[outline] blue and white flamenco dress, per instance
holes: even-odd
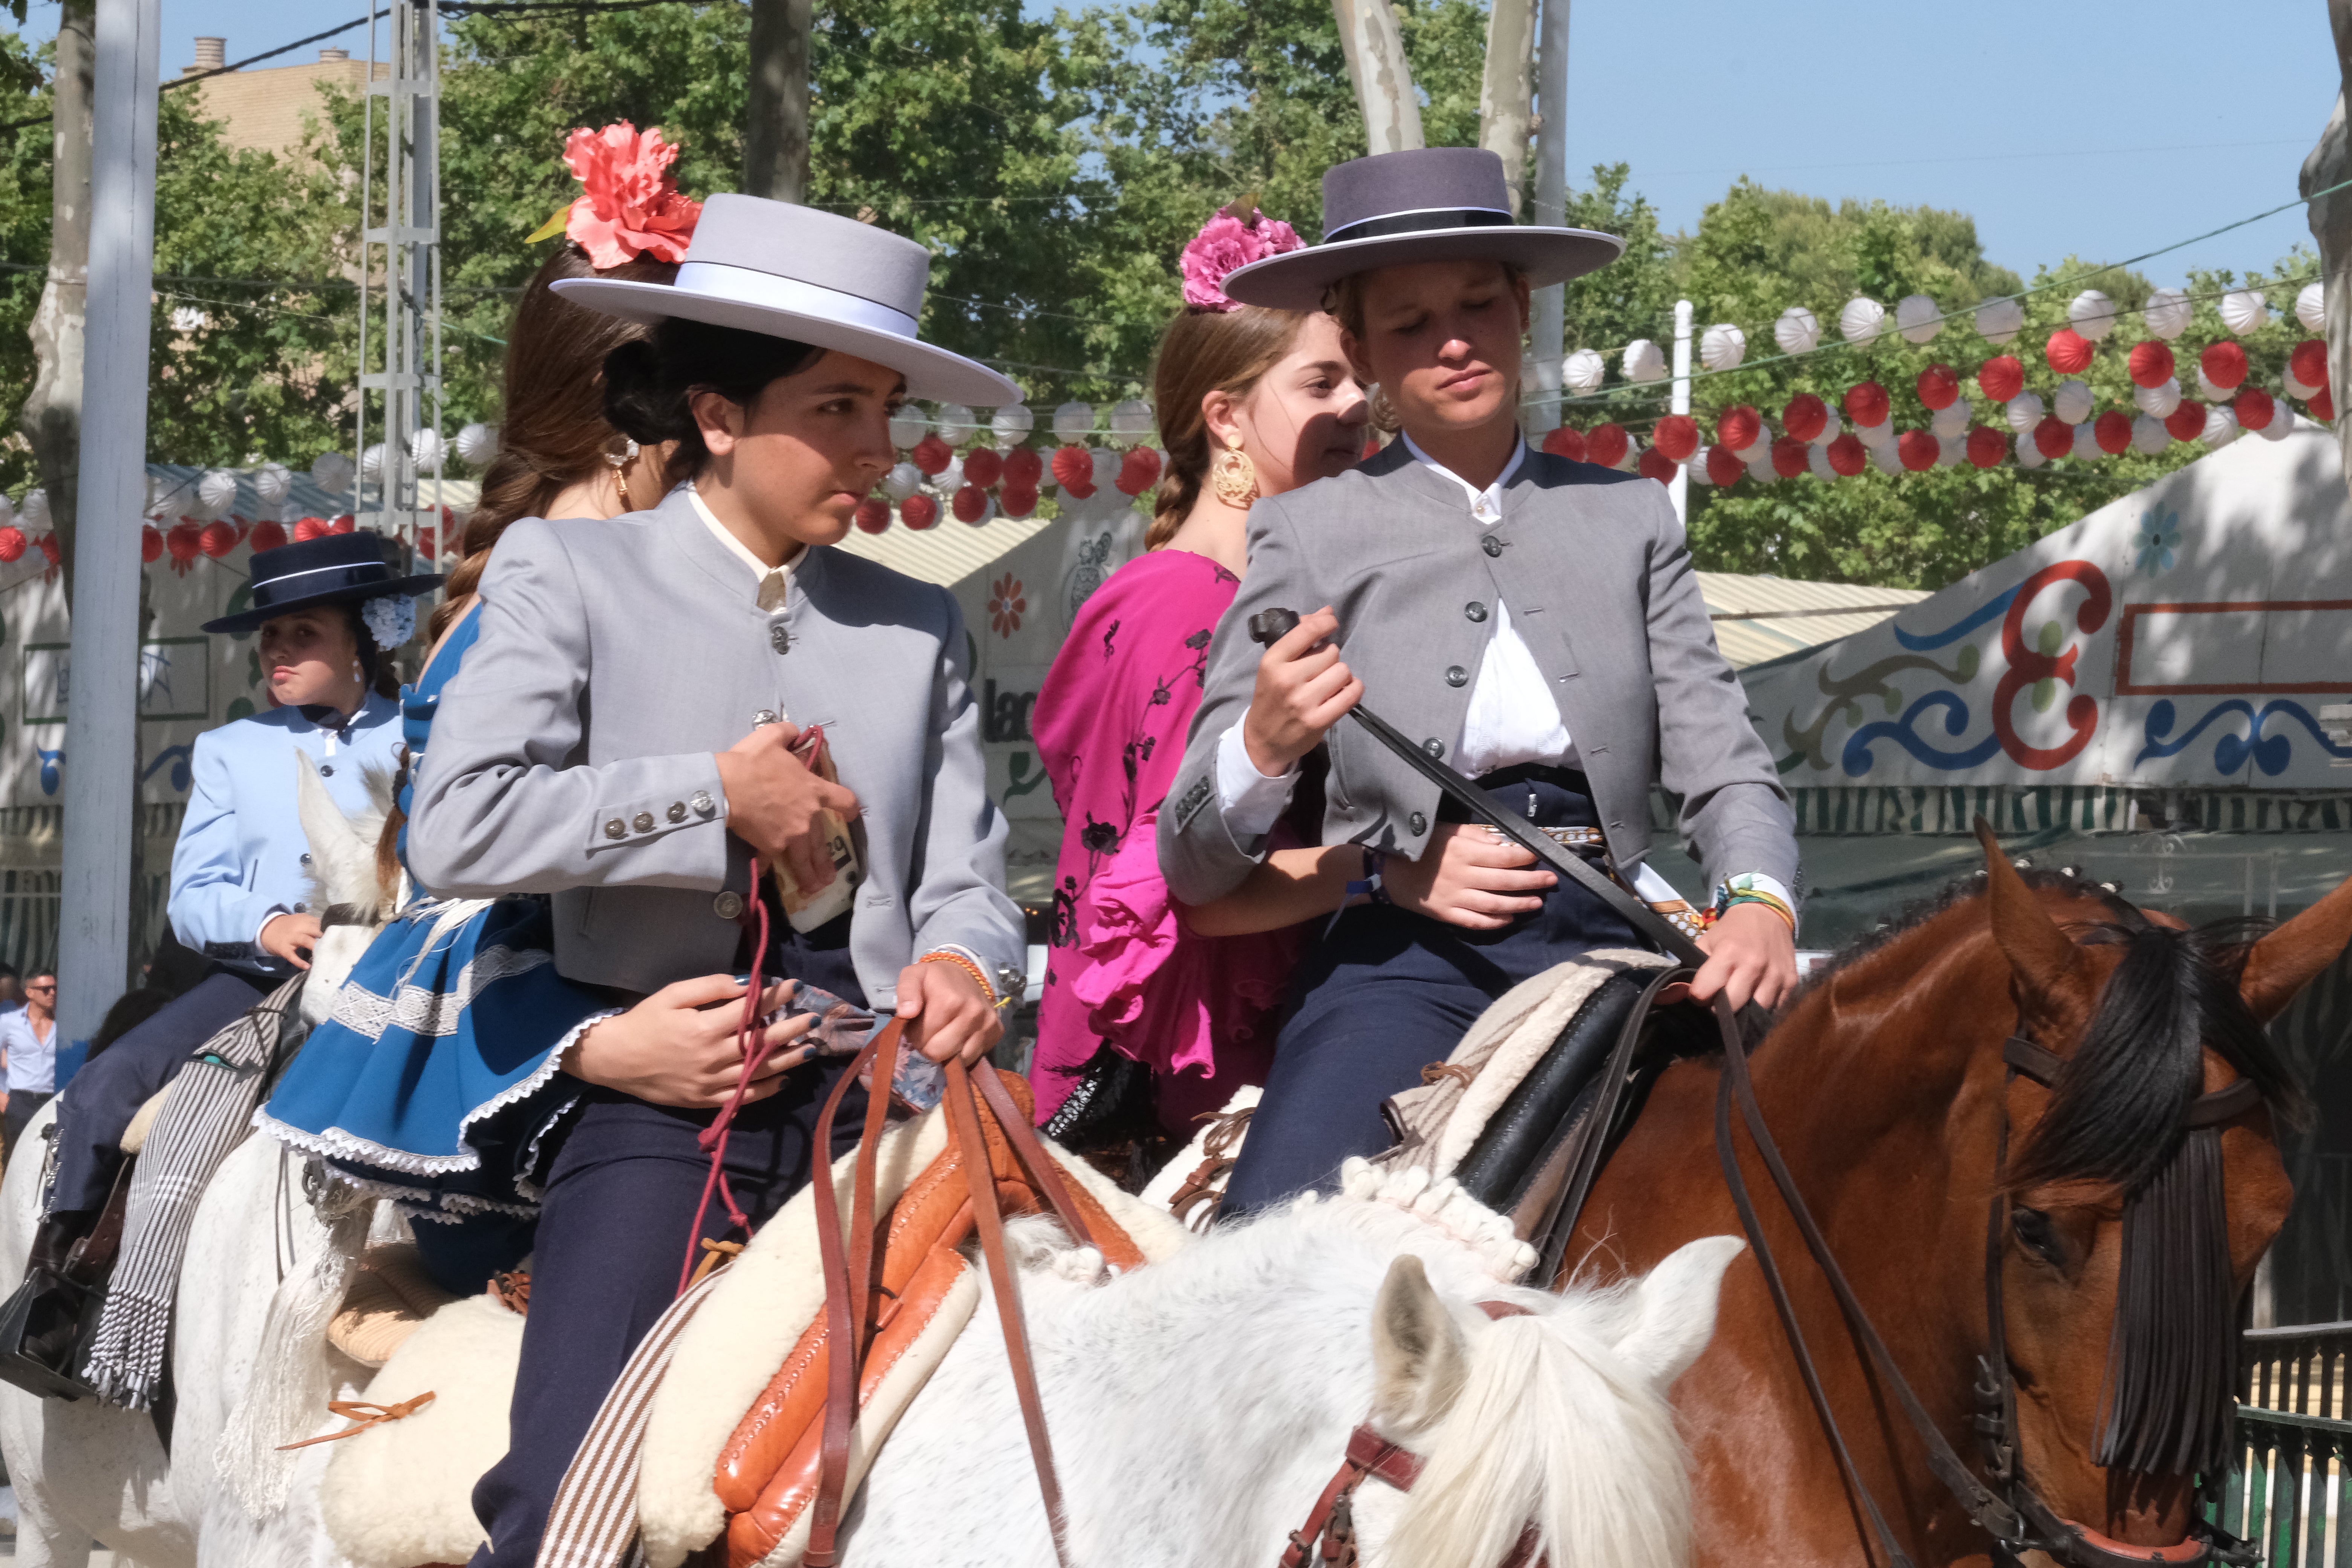
[[[314,1029],[255,1120],[255,1126],[293,1149],[321,1157],[336,1177],[394,1202],[416,1224],[414,1229],[426,1265],[445,1287],[464,1295],[479,1291],[491,1273],[511,1268],[528,1253],[540,1195],[541,1165],[552,1154],[553,1133],[583,1087],[559,1070],[561,1055],[590,1024],[623,1010],[617,994],[562,978],[553,963],[551,921],[545,899],[441,900],[421,891],[372,942],[338,994],[330,1020]],[[478,612],[469,609],[415,685],[402,691],[404,732],[413,771],[425,752],[438,699],[478,635]],[[404,784],[398,799],[405,814],[413,787]]]

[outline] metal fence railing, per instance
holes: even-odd
[[[2352,1372],[2352,1321],[2250,1330],[2243,1334],[2245,1377],[2239,1414],[2237,1459],[2223,1489],[2217,1521],[2225,1531],[2260,1544],[2269,1568],[2352,1568],[2352,1539],[2346,1538],[2340,1522],[2352,1513],[2352,1411],[2347,1408],[2347,1378]]]

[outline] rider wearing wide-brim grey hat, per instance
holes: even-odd
[[[709,197],[673,285],[569,279],[554,286],[573,302],[653,321],[649,339],[614,350],[604,365],[607,416],[640,444],[672,443],[663,467],[678,485],[652,509],[606,521],[518,521],[503,535],[482,582],[479,645],[446,690],[410,820],[409,858],[420,881],[457,898],[529,891],[552,895],[557,968],[650,1004],[586,1026],[562,1063],[585,1087],[543,1181],[530,1313],[510,1421],[520,1439],[475,1492],[497,1568],[533,1563],[563,1470],[634,1345],[677,1292],[682,1260],[730,1228],[726,1212],[699,1210],[709,1159],[698,1142],[738,1079],[737,997],[695,991],[695,978],[748,967],[800,984],[791,1018],[769,1027],[780,1069],[761,1073],[721,1144],[732,1198],[752,1220],[770,1215],[808,1179],[816,1112],[846,1059],[807,1050],[814,994],[908,1017],[926,1055],[975,1058],[1002,1033],[994,1004],[1021,983],[1024,919],[1002,889],[1005,825],[987,794],[963,625],[951,595],[836,549],[863,499],[896,462],[888,422],[908,395],[993,405],[1019,400],[1013,383],[917,336],[929,254],[912,242],[834,214],[745,196]],[[801,730],[823,727],[838,784],[793,754]],[[855,820],[837,857],[822,812]],[[860,1120],[852,1084],[838,1125],[845,1145]],[[795,892],[753,870],[789,870]],[[762,908],[770,942],[752,952]]]
[[[1710,960],[1696,988],[1772,1005],[1793,984],[1796,859],[1790,806],[1713,637],[1681,525],[1655,484],[1530,448],[1520,435],[1518,397],[1529,289],[1606,266],[1622,245],[1605,234],[1513,223],[1500,159],[1478,149],[1435,149],[1374,155],[1326,174],[1324,243],[1236,269],[1223,287],[1243,302],[1331,310],[1360,380],[1377,384],[1402,422],[1402,437],[1348,474],[1258,502],[1250,511],[1249,573],[1213,645],[1202,705],[1158,832],[1170,889],[1189,904],[1223,897],[1256,864],[1309,752],[1328,756],[1320,843],[1364,845],[1372,901],[1348,910],[1297,973],[1264,1096],[1227,1191],[1227,1212],[1244,1212],[1335,1179],[1341,1160],[1388,1147],[1381,1101],[1416,1082],[1504,989],[1598,947],[1640,945],[1619,915],[1496,838],[1491,865],[1527,868],[1517,895],[1480,895],[1485,931],[1466,931],[1389,904],[1379,893],[1381,857],[1423,858],[1446,836],[1490,831],[1453,820],[1436,787],[1360,726],[1338,723],[1360,697],[1435,757],[1496,791],[1571,848],[1607,860],[1654,906],[1687,910],[1649,867],[1651,792],[1662,783],[1717,893]],[[1244,628],[1276,607],[1311,613],[1263,655]]]

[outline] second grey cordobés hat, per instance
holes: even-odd
[[[572,303],[640,322],[673,317],[751,331],[848,353],[903,373],[911,397],[993,406],[1023,401],[1022,389],[997,372],[917,337],[930,256],[926,247],[873,226],[810,207],[736,194],[709,196],[674,281],[667,284],[602,278],[560,279],[551,287]]]
[[[1227,296],[1242,303],[1297,310],[1318,310],[1330,285],[1349,276],[1382,268],[1433,261],[1496,260],[1518,268],[1531,287],[1543,287],[1592,271],[1618,258],[1625,241],[1614,236],[1577,228],[1520,225],[1513,219],[1502,161],[1494,152],[1471,148],[1433,148],[1378,154],[1332,167],[1323,177],[1325,231],[1320,245],[1254,262],[1227,275],[1223,285]]]

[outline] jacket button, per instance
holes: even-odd
[[[774,652],[780,655],[788,653],[791,641],[788,627],[782,620],[772,621],[769,629],[769,639]]]
[[[1481,546],[1485,553],[1491,558],[1500,557],[1505,542],[1490,535],[1482,540]]]
[[[1487,618],[1488,613],[1486,608],[1482,603],[1474,601],[1465,605],[1464,613],[1468,620],[1474,623],[1484,623]]]
[[[777,712],[766,709],[762,709],[756,711],[752,719],[753,728],[762,727],[779,722]]]
[[[690,798],[692,808],[698,815],[708,817],[715,814],[716,805],[708,792],[697,790]]]
[[[667,809],[666,815],[668,821],[673,824],[682,822],[686,816],[687,809],[685,803],[681,801],[673,801]]]
[[[741,896],[730,889],[719,894],[713,899],[712,907],[714,914],[723,920],[732,921],[740,918],[743,912],[744,901]]]
[[[321,777],[330,777],[333,775],[334,768],[331,763],[321,763],[319,770]]]
[[[642,834],[651,832],[656,822],[651,812],[640,812],[634,817],[632,825],[636,832]]]
[[[604,826],[604,836],[611,840],[620,840],[626,836],[626,826],[622,819],[616,817],[606,821]]]
[[[1436,738],[1433,737],[1424,740],[1422,750],[1433,759],[1442,760],[1446,749],[1444,743]]]
[[[1445,681],[1451,688],[1463,688],[1467,683],[1468,675],[1465,667],[1457,666],[1448,667],[1444,676]]]
[[[1409,833],[1416,837],[1423,835],[1427,831],[1428,824],[1425,814],[1416,811],[1411,814],[1408,819]]]

